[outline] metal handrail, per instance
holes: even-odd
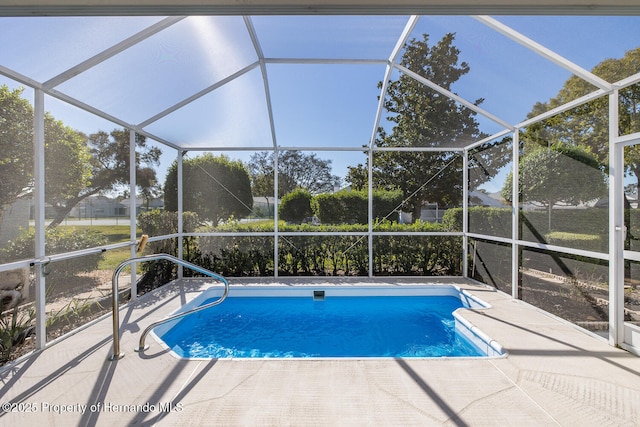
[[[136,262],[156,260],[168,260],[185,267],[213,278],[222,282],[225,286],[223,294],[220,298],[211,303],[191,309],[185,312],[175,314],[171,316],[155,322],[148,326],[143,332],[140,338],[139,347],[136,351],[143,351],[146,349],[144,344],[147,334],[155,327],[161,324],[187,315],[219,304],[224,301],[229,292],[229,283],[224,277],[196,265],[167,254],[154,254],[146,256],[131,258],[122,262],[114,271],[112,278],[113,329],[113,354],[109,360],[116,360],[124,357],[124,352],[120,352],[119,321],[119,316],[118,301],[119,297],[118,284],[118,278],[121,271],[128,265]]]

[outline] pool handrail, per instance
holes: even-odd
[[[139,341],[139,346],[135,351],[141,352],[145,350],[145,339],[147,335],[152,329],[161,324],[219,304],[224,301],[229,292],[229,283],[224,277],[201,267],[168,254],[161,253],[131,258],[120,263],[113,272],[112,279],[112,285],[113,351],[113,355],[108,359],[113,360],[121,359],[125,353],[120,351],[119,322],[119,312],[118,301],[119,297],[118,280],[120,272],[127,266],[133,263],[138,262],[157,260],[167,260],[218,280],[224,284],[224,291],[221,297],[211,303],[180,313],[175,314],[166,318],[157,321],[148,326],[143,332]]]

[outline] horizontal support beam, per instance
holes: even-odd
[[[231,15],[259,15],[330,14],[341,15],[384,14],[408,15],[417,14],[439,15],[448,14],[481,14],[494,15],[501,14],[524,15],[631,15],[640,14],[640,4],[635,0],[436,0],[398,0],[394,1],[382,0],[249,0],[242,1],[232,0],[94,0],[4,0],[0,10],[0,16],[5,16],[124,15],[177,15],[208,14]]]
[[[560,246],[521,240],[515,240],[515,245],[516,244],[524,248],[534,248],[554,252],[585,257],[594,259],[598,259],[606,261],[609,261],[610,258],[608,253],[596,252]],[[510,245],[514,245],[514,240],[508,238],[472,233],[467,233],[467,236],[471,238],[490,242],[505,243]]]

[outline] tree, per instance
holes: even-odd
[[[29,102],[21,97],[22,89],[10,90],[4,84],[0,89],[0,159],[0,215],[3,208],[33,191],[34,150],[33,145],[33,108]],[[91,177],[90,156],[85,135],[64,125],[61,121],[55,120],[49,113],[45,113],[44,121],[45,153],[45,201],[55,207],[63,206],[65,202],[83,190],[88,184]]]
[[[221,221],[232,217],[241,218],[248,216],[251,212],[253,200],[249,175],[241,161],[233,161],[223,155],[217,157],[209,153],[183,161],[183,210],[197,213],[199,217],[211,221],[215,226]],[[171,211],[178,211],[177,162],[173,162],[168,171],[164,184],[165,209]]]
[[[351,190],[358,191],[365,191],[368,187],[368,171],[366,166],[362,164],[358,164],[357,166],[347,166],[347,174],[345,180],[349,185]]]
[[[126,129],[114,129],[110,134],[100,131],[90,135],[87,139],[90,155],[91,177],[89,182],[85,185],[57,200],[52,204],[56,209],[57,214],[49,227],[59,225],[72,209],[81,201],[89,196],[118,189],[120,187],[129,185],[130,175],[129,167],[130,159],[129,149],[130,143],[130,132]],[[148,146],[144,136],[136,134],[135,140],[136,148],[136,173],[138,177],[145,177],[138,186],[144,189],[144,185],[152,185],[155,181],[155,171],[154,167],[158,165],[161,152],[160,148]]]
[[[157,177],[154,169],[150,168],[142,168],[137,172],[136,181],[137,185],[140,189],[140,194],[144,201],[146,210],[149,210],[151,199],[162,197],[162,189],[157,181]]]
[[[552,207],[560,203],[575,205],[593,200],[606,195],[607,191],[606,177],[596,157],[585,147],[575,146],[560,143],[547,147],[536,147],[521,158],[519,166],[519,188],[521,201],[536,204],[546,208],[551,212]],[[513,176],[510,172],[507,178],[502,191],[503,197],[509,201],[513,200],[512,186]]]
[[[4,208],[14,202],[19,198],[29,192],[32,186],[33,174],[33,109],[28,101],[21,97],[23,89],[10,90],[6,85],[0,85],[0,92],[0,223]]]
[[[299,151],[291,150],[279,152],[278,163],[278,196],[281,197],[297,188],[302,188],[313,194],[318,194],[331,191],[340,184],[340,177],[331,174],[331,160],[320,159],[314,154],[305,154]],[[274,192],[274,152],[258,152],[251,156],[249,163],[249,169],[252,179],[253,191],[256,196],[272,196]]]
[[[396,81],[389,81],[384,107],[390,114],[386,119],[394,124],[391,133],[380,127],[376,140],[378,147],[460,147],[486,136],[479,130],[474,111],[437,92],[410,76],[402,74]],[[422,204],[427,201],[447,206],[460,204],[462,197],[462,176],[463,158],[453,151],[418,152],[396,151],[383,151],[374,153],[373,162],[373,187],[388,190],[400,189],[403,193],[406,209],[412,212],[413,221],[419,220]],[[424,34],[422,40],[412,39],[406,46],[400,64],[445,89],[451,91],[451,86],[471,69],[466,62],[459,62],[459,51],[453,44],[456,35],[448,33],[435,46],[429,46],[429,36]],[[481,159],[477,157],[470,162],[470,168],[482,167],[485,173],[474,175],[488,180],[508,161],[509,155],[484,155],[478,152]],[[346,180],[357,190],[367,183],[366,164],[350,169]],[[495,146],[497,150],[507,150],[509,144],[497,141],[482,148]],[[478,105],[484,100],[478,99],[473,104]]]
[[[57,209],[64,210],[68,200],[72,199],[78,194],[82,193],[86,187],[90,185],[92,175],[91,156],[87,143],[87,137],[83,134],[66,126],[60,121],[55,120],[47,113],[45,119],[45,201]],[[54,227],[57,223],[49,226]]]
[[[588,147],[601,164],[608,164],[609,144],[609,122],[608,97],[603,96],[580,106],[528,127],[525,131],[528,140],[545,146],[552,144],[563,143]],[[625,53],[624,57],[619,59],[606,59],[592,69],[592,73],[611,83],[616,82],[637,73],[640,68],[640,47]],[[636,84],[619,90],[619,117],[620,135],[640,131],[640,86]],[[545,103],[537,103],[528,116],[533,117],[597,90],[590,83],[576,76],[571,76],[564,84],[556,96]],[[640,147],[635,146],[625,150],[625,163],[630,171],[640,180]]]
[[[274,195],[274,171],[273,153],[264,151],[262,152],[257,152],[252,155],[248,164],[248,169],[250,174],[252,185],[252,193],[259,198],[260,196],[271,197]]]

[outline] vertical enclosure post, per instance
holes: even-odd
[[[468,209],[469,181],[468,177],[469,171],[469,152],[466,147],[463,152],[463,198],[462,202],[463,212],[463,219],[462,230],[463,234],[462,253],[463,258],[462,267],[462,276],[466,278],[468,277],[468,235],[467,237],[468,229]]]
[[[35,218],[35,251],[34,255],[37,260],[42,260],[45,256],[45,151],[44,116],[44,91],[35,88],[34,111],[34,182]],[[46,304],[44,264],[36,264],[35,269],[35,300],[36,322],[36,348],[41,349],[45,347],[46,341],[45,304]]]
[[[187,152],[188,151],[179,150],[177,154],[177,188],[178,192],[177,197],[177,206],[178,210],[177,225],[178,236],[177,249],[177,256],[179,259],[183,259],[183,234],[184,230],[183,217],[184,190],[183,187],[184,183],[183,176],[183,159]],[[183,276],[183,269],[181,265],[177,265],[177,276],[180,280]]]
[[[374,276],[374,267],[373,262],[374,258],[373,253],[373,151],[371,147],[369,147],[368,152],[368,251],[369,263],[368,275],[370,278]]]
[[[625,234],[624,211],[624,146],[615,142],[618,136],[618,90],[614,90],[609,96],[609,237],[609,344],[614,346],[624,341],[624,243]]]
[[[137,199],[136,188],[137,184],[136,169],[136,134],[134,130],[129,130],[129,169],[130,183],[129,187],[130,199],[130,213],[129,217],[130,221],[130,238],[132,242],[136,242],[137,220]],[[130,296],[131,300],[135,300],[137,296],[136,264],[132,264],[130,267]],[[131,245],[130,257],[136,257],[136,245]]]
[[[520,198],[519,183],[519,129],[517,128],[513,132],[512,161],[513,166],[512,175],[512,257],[511,264],[512,286],[512,298],[519,299],[520,273],[520,250],[518,242],[519,238],[519,202]]]
[[[274,271],[274,277],[277,278],[278,276],[279,262],[278,263],[279,251],[279,213],[278,215],[279,205],[278,192],[279,186],[279,175],[278,171],[279,163],[279,151],[277,145],[274,149],[274,158],[273,162],[274,178],[274,195],[275,199],[274,204]]]

